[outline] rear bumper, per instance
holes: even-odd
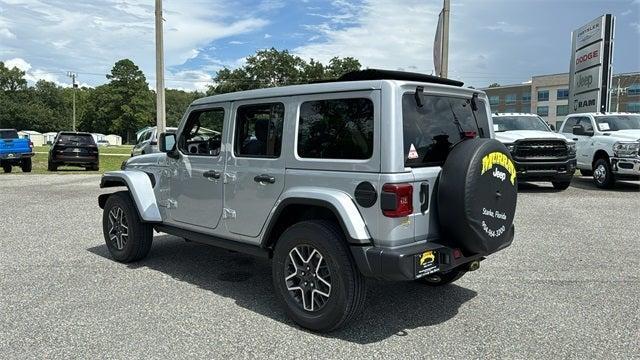
[[[0,160],[7,160],[11,161],[14,160],[18,161],[25,158],[30,158],[34,156],[34,153],[3,153],[1,154],[0,155]]]
[[[566,160],[551,162],[531,162],[515,161],[517,172],[517,176],[518,180],[559,181],[570,181],[576,170],[576,158]]]
[[[98,156],[93,155],[85,156],[61,155],[54,155],[50,157],[52,161],[59,164],[98,164],[99,160]]]
[[[490,254],[501,250],[507,247],[512,243],[514,231],[511,231],[511,238],[496,250],[492,252],[482,254],[464,255],[455,249],[435,241],[429,241],[397,248],[384,248],[373,246],[351,246],[351,251],[359,269],[363,275],[389,281],[410,281],[434,273],[445,273],[456,268],[467,266],[470,262],[483,259]],[[416,264],[420,259],[421,255],[429,251],[435,251],[437,262],[425,272],[418,273]]]

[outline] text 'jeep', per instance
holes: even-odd
[[[510,245],[514,236],[513,222],[517,195],[516,169],[508,149],[493,137],[487,98],[483,92],[462,88],[461,82],[419,74],[376,70],[367,70],[344,75],[339,81],[256,90],[207,97],[191,103],[175,134],[163,133],[158,140],[161,153],[133,157],[123,164],[122,171],[108,172],[102,178],[101,187],[127,187],[124,191],[99,196],[105,241],[112,256],[123,263],[145,258],[151,246],[154,229],[198,242],[271,258],[274,290],[290,317],[299,325],[317,331],[332,331],[354,318],[364,303],[366,276],[395,281],[418,280],[429,286],[447,284],[476,269],[486,256]]]

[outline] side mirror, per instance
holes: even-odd
[[[584,128],[582,125],[574,125],[572,129],[572,133],[575,135],[582,136],[586,136]]]
[[[159,144],[159,148],[160,152],[167,153],[168,157],[177,158],[176,143],[176,133],[162,133],[159,138],[158,142]]]
[[[557,130],[556,129],[554,125],[553,124],[549,124],[550,129],[553,131]]]

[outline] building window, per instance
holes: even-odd
[[[526,92],[522,94],[522,102],[525,103],[530,103],[531,101],[531,94],[530,92]]]
[[[628,103],[626,106],[626,108],[627,112],[640,113],[640,103]]]
[[[537,109],[537,114],[540,116],[548,116],[548,106],[538,106]]]
[[[567,105],[558,105],[556,108],[556,115],[559,116],[565,116],[567,115],[569,110],[569,106]]]
[[[627,94],[631,96],[636,95],[640,95],[640,84],[631,84],[627,89]]]
[[[495,95],[496,96],[489,96],[489,101],[490,105],[498,105],[499,103],[499,96]]]
[[[557,100],[563,100],[568,99],[569,95],[569,90],[567,89],[558,89],[557,92]]]
[[[507,94],[505,98],[505,103],[509,105],[510,104],[515,104],[516,102],[516,94]]]
[[[538,101],[549,101],[549,92],[548,90],[544,90],[542,91],[538,91]]]

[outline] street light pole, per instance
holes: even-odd
[[[156,90],[157,98],[156,102],[157,124],[157,133],[159,134],[165,131],[165,124],[166,120],[165,115],[165,96],[164,73],[164,62],[163,39],[163,29],[162,6],[162,0],[155,0],[155,18],[156,52]]]
[[[73,104],[73,116],[72,129],[75,133],[76,129],[76,90],[77,86],[76,81],[77,74],[69,71],[66,75],[72,79],[72,84]]]

